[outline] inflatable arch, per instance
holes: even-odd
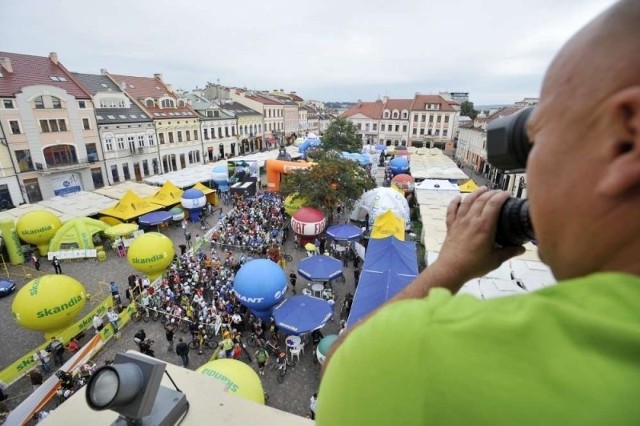
[[[94,248],[92,236],[99,232],[103,232],[111,226],[102,221],[89,218],[76,218],[68,221],[62,225],[50,242],[49,251],[59,251],[61,244],[77,244],[79,249],[90,249]]]
[[[305,169],[311,167],[311,164],[307,162],[290,162],[270,159],[266,159],[265,163],[267,174],[267,190],[271,192],[279,191],[280,182],[282,173],[287,173],[293,170],[300,169]]]

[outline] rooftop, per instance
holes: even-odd
[[[341,116],[346,118],[359,114],[365,115],[367,117],[374,119],[380,119],[384,108],[384,104],[380,101],[374,102],[360,102],[354,105],[344,112]]]
[[[59,61],[56,53],[52,52],[49,57],[20,54],[0,51],[0,96],[12,96],[21,91],[23,87],[35,85],[47,85],[57,87],[65,91],[71,95],[79,99],[90,99],[90,94],[79,85],[71,74]]]
[[[436,111],[454,112],[455,110],[448,101],[445,100],[442,96],[438,95],[426,95],[416,94],[412,103],[411,108],[412,111],[423,111],[427,110],[426,105],[429,104],[438,104],[440,108]]]

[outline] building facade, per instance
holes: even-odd
[[[409,134],[409,121],[410,111],[413,99],[393,99],[383,98],[384,107],[380,124],[379,139],[379,143],[389,146],[400,146],[398,145],[406,146]]]
[[[459,115],[459,106],[458,102],[448,101],[440,95],[426,95],[416,94],[413,100],[410,113],[409,134],[409,138],[411,146],[420,147],[439,148],[445,150],[453,150],[453,138],[457,130],[457,123]]]
[[[259,94],[251,92],[235,90],[231,90],[231,96],[234,101],[246,106],[260,113],[263,118],[263,130],[265,141],[269,147],[272,147],[284,139],[284,106],[282,102],[265,94]]]
[[[4,135],[0,157],[3,176],[0,180],[0,198],[7,203],[10,198],[12,205],[28,202],[33,203],[58,195],[63,195],[83,190],[91,190],[104,185],[105,177],[101,164],[103,158],[93,104],[91,96],[61,63],[55,51],[46,57],[0,52],[0,96],[2,103],[0,110],[0,121]],[[15,168],[12,173],[8,164]]]
[[[345,118],[352,122],[356,128],[357,136],[361,139],[363,144],[377,144],[379,141],[380,122],[385,104],[380,100],[375,102],[360,102],[354,105],[343,113],[341,117]]]
[[[104,163],[107,179],[105,183],[110,185],[129,180],[141,181],[145,177],[158,173],[159,169],[158,150],[153,120],[139,107],[109,78],[105,75],[100,75],[73,73],[74,76],[91,95],[95,108],[96,120],[104,158]]]
[[[104,70],[102,71],[125,92],[153,120],[156,133],[160,169],[157,173],[164,173],[184,169],[190,165],[203,163],[203,151],[202,138],[200,132],[200,124],[197,113],[190,107],[186,99],[180,97],[164,82],[161,74],[156,74],[152,77],[138,77],[123,75],[111,74]]]
[[[240,143],[242,144],[244,152],[253,152],[263,150],[265,146],[263,139],[263,118],[260,113],[248,107],[237,102],[225,101],[218,104],[225,113],[236,117]]]

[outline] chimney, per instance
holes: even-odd
[[[0,66],[1,66],[9,73],[13,73],[13,67],[12,69],[11,59],[8,57],[0,57]]]
[[[127,85],[128,84],[124,81],[120,83],[120,87],[122,91],[126,91]]]
[[[159,81],[163,81],[163,75],[160,73],[155,73],[154,76],[155,78],[161,80]]]
[[[50,52],[49,57],[52,62],[56,65],[58,65],[58,56],[56,52]]]
[[[108,74],[108,70],[106,69],[101,69],[100,72],[102,75],[106,75]]]

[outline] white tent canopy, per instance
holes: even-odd
[[[166,181],[170,181],[177,187],[182,189],[193,186],[198,183],[205,183],[211,181],[213,177],[212,170],[217,164],[226,164],[225,160],[220,162],[202,165],[196,165],[176,171],[171,172],[159,175],[150,176],[144,179],[144,182],[150,185],[160,186],[164,185]]]
[[[43,210],[48,211],[59,217],[61,221],[65,221],[78,216],[74,215],[69,215],[45,206],[35,203],[37,204],[24,204],[12,209],[0,212],[0,219],[10,219],[14,221],[14,222],[27,213],[34,211],[41,211]]]
[[[153,196],[158,191],[157,187],[141,183],[130,181],[126,181],[116,185],[103,187],[92,192],[117,200],[120,200],[129,190],[133,191],[137,195],[142,198]]]
[[[66,196],[58,196],[39,202],[38,205],[47,207],[60,213],[59,218],[68,217],[68,218],[92,216],[113,205],[114,200],[106,196],[91,192],[82,191]]]

